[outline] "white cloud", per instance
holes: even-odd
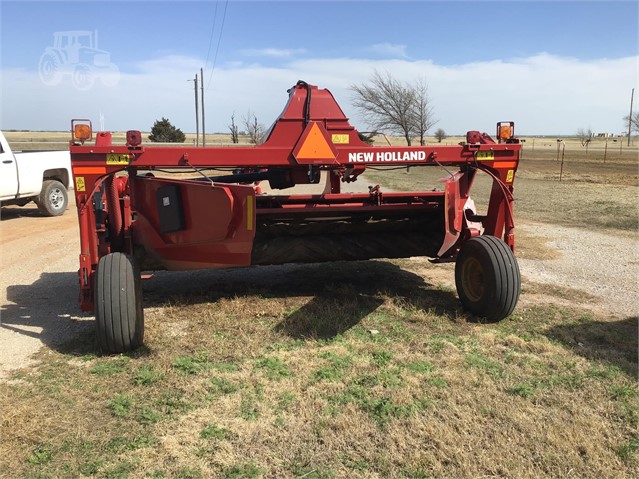
[[[399,58],[408,58],[406,51],[407,46],[401,44],[383,43],[379,43],[371,46],[369,50],[382,56],[388,57]]]
[[[290,60],[278,68],[242,63],[222,65],[214,71],[209,89],[205,91],[208,132],[224,132],[233,111],[239,118],[250,108],[264,124],[270,124],[281,111],[288,98],[286,91],[300,79],[330,89],[355,128],[368,129],[365,119],[351,107],[349,85],[366,81],[374,69],[387,70],[400,79],[411,81],[423,75],[427,80],[439,127],[451,134],[474,130],[491,131],[498,120],[514,120],[519,134],[574,134],[578,128],[591,128],[595,131],[621,132],[623,127],[621,118],[627,113],[630,89],[637,85],[638,57],[584,61],[543,53],[528,58],[450,65],[439,65],[430,61],[411,61],[404,59],[369,60],[347,58]],[[100,112],[104,113],[106,129],[114,130],[138,129],[147,130],[163,115],[185,131],[195,131],[193,85],[187,82],[204,62],[200,58],[169,56],[141,62],[134,73],[121,72],[119,83],[111,88],[98,82],[88,92],[74,89],[68,77],[55,87],[44,86],[36,73],[18,69],[2,69],[0,129],[68,129],[72,117],[99,119]],[[205,72],[208,87],[210,76]]]
[[[263,48],[259,49],[246,49],[239,51],[243,56],[260,57],[283,58],[288,58],[296,55],[303,54],[307,51],[304,49],[289,49],[267,48]]]

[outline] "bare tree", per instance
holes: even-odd
[[[243,124],[249,137],[250,143],[258,145],[264,132],[264,126],[258,122],[256,115],[252,113],[249,108],[246,117],[243,117]]]
[[[440,128],[436,130],[434,135],[440,144],[442,140],[446,138],[446,134],[444,130],[441,128]]]
[[[367,116],[369,125],[375,130],[382,130],[403,135],[410,147],[411,143],[411,133],[415,131],[414,122],[416,98],[414,88],[399,81],[391,76],[390,72],[381,73],[375,70],[372,75],[370,81],[361,85],[351,85],[350,89],[354,93],[353,106]]]
[[[581,143],[582,146],[588,147],[588,146],[591,141],[594,134],[590,128],[586,130],[583,129],[583,128],[579,128],[581,129],[578,129],[576,134]]]
[[[231,137],[232,143],[237,144],[239,141],[239,133],[237,124],[235,122],[235,114],[233,113],[231,117],[231,123],[228,127],[231,133]]]
[[[415,83],[412,87],[413,97],[414,97],[413,114],[413,118],[412,120],[414,133],[419,137],[420,145],[424,147],[425,141],[425,136],[427,132],[436,122],[433,113],[433,109],[428,94],[428,87],[425,78],[421,77]]]
[[[623,119],[626,125],[630,124],[630,128],[631,132],[634,131],[639,133],[639,112],[637,112],[632,114],[632,116],[626,115]]]

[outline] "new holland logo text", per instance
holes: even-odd
[[[426,153],[423,151],[396,151],[392,152],[365,152],[349,153],[347,162],[354,163],[392,162],[411,161],[422,161],[426,159]]]

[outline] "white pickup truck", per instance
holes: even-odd
[[[16,205],[23,206],[32,201],[36,203],[40,212],[46,216],[58,216],[63,214],[68,205],[68,198],[67,191],[70,186],[72,179],[69,151],[12,152],[4,134],[0,131],[0,205]]]

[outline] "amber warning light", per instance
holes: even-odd
[[[73,138],[74,142],[78,142],[82,144],[87,140],[92,139],[92,125],[90,120],[86,119],[73,119],[72,122],[72,130]]]
[[[505,141],[514,138],[514,122],[499,122],[497,125],[497,135],[499,142]]]

